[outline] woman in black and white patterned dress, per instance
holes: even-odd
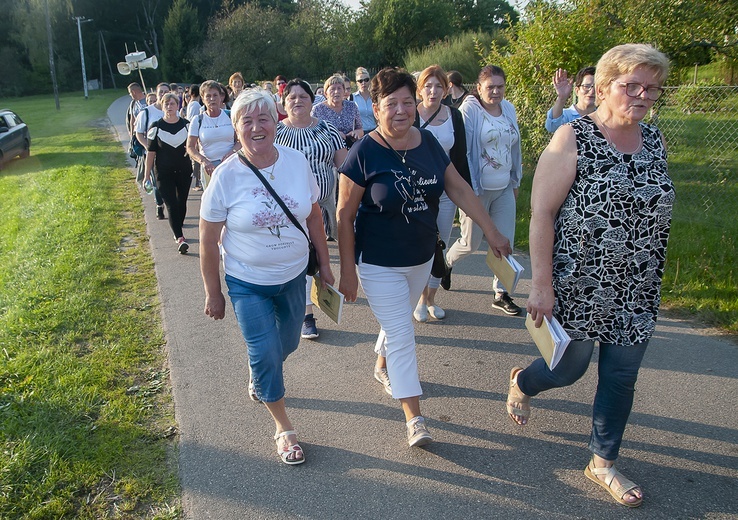
[[[343,138],[338,130],[330,123],[311,116],[311,112],[314,95],[309,84],[298,78],[288,82],[283,91],[283,104],[288,117],[277,124],[275,143],[299,150],[306,156],[317,181],[320,191],[318,203],[322,210],[326,236],[330,239],[335,238],[337,233],[336,214],[336,168],[342,164],[347,154]],[[315,339],[319,336],[315,323],[310,298],[312,277],[307,276],[307,290],[306,313],[302,331],[302,338]]]
[[[574,384],[588,369],[595,342],[599,343],[598,384],[593,407],[593,423],[589,446],[593,458],[584,470],[587,477],[606,489],[617,502],[633,508],[642,504],[642,488],[627,479],[613,467],[632,405],[637,374],[647,345],[655,329],[675,191],[667,170],[667,156],[663,137],[657,128],[641,122],[663,91],[669,64],[667,57],[649,45],[629,44],[615,47],[603,55],[596,67],[595,82],[598,111],[560,127],[541,157],[534,178],[531,199],[530,247],[532,268],[532,287],[527,309],[539,327],[544,317],[555,316],[572,339],[560,362],[552,372],[541,358],[525,369],[516,367],[511,370],[507,412],[518,425],[526,424],[530,411],[529,398],[549,389]]]

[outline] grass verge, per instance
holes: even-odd
[[[143,217],[142,205],[119,145],[109,133],[105,109],[125,91],[101,93],[93,92],[87,102],[78,94],[61,96],[61,110],[56,112],[53,99],[46,97],[0,100],[0,105],[12,108],[28,123],[32,137],[31,158],[10,162],[0,174],[0,302],[0,518],[46,519],[51,518],[178,518],[180,514],[174,439],[175,428],[154,272]]]

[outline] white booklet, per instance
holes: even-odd
[[[548,365],[549,369],[553,370],[562,357],[571,339],[554,316],[550,322],[545,316],[540,328],[535,328],[535,323],[530,314],[527,314],[526,322],[526,326],[542,356]]]
[[[490,248],[487,253],[486,258],[486,262],[491,271],[496,275],[507,291],[509,293],[513,293],[522,273],[524,270],[523,266],[511,255],[506,256],[508,257],[497,258]]]
[[[312,303],[322,310],[328,317],[338,324],[341,320],[344,301],[344,295],[332,286],[328,284],[323,289],[320,278],[317,274],[314,277],[310,296]]]

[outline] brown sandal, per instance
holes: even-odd
[[[640,506],[643,500],[642,497],[636,497],[635,501],[629,502],[624,499],[625,495],[636,489],[641,489],[639,486],[622,475],[614,466],[599,468],[593,466],[593,461],[592,461],[584,468],[584,473],[588,478],[607,490],[614,499],[619,503],[628,507],[634,508]],[[612,485],[616,478],[619,480],[620,484],[616,486]],[[604,481],[597,477],[604,474]]]
[[[530,396],[525,395],[519,388],[515,380],[516,375],[524,369],[519,367],[514,367],[511,371],[510,375],[509,390],[506,406],[507,412],[513,422],[521,426],[525,425],[530,415],[530,405],[529,407]],[[520,423],[514,417],[520,417],[524,422]]]

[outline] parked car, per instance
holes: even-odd
[[[24,158],[30,156],[30,151],[31,139],[29,129],[19,116],[12,111],[7,109],[0,109],[0,169],[6,163],[17,156]]]

